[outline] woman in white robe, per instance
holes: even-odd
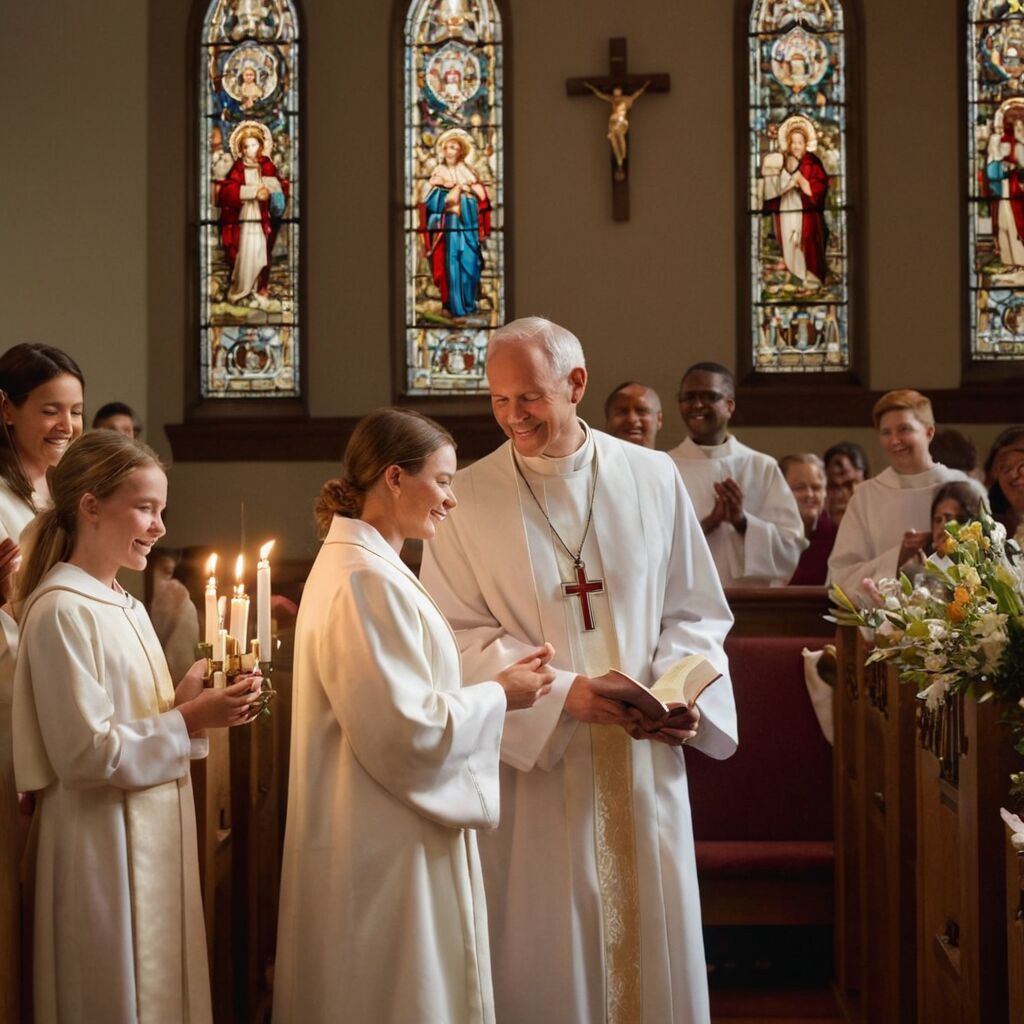
[[[13,702],[15,774],[19,790],[36,791],[35,897],[33,963],[34,1016],[37,1024],[207,1024],[212,1018],[199,882],[194,810],[189,774],[191,758],[205,755],[205,729],[246,721],[258,686],[251,675],[224,689],[203,689],[201,663],[195,664],[175,692],[156,636],[144,610],[115,581],[119,568],[144,569],[149,550],[164,532],[161,516],[166,500],[166,478],[154,452],[143,445],[111,431],[96,431],[73,443],[51,476],[53,506],[38,515],[27,537],[27,556],[18,581],[20,633]]]
[[[494,1020],[485,902],[474,828],[495,828],[499,813],[499,754],[505,710],[530,706],[548,690],[550,647],[536,650],[489,681],[461,690],[459,649],[446,620],[399,555],[404,538],[428,539],[456,501],[450,488],[456,465],[452,438],[434,422],[407,410],[383,409],[362,420],[345,451],[346,479],[326,483],[317,512],[327,535],[305,588],[297,622],[290,778],[275,977],[274,1024],[410,1024],[414,1022],[485,1024]]]
[[[0,356],[0,528],[0,650],[0,1021],[16,1021],[20,1017],[22,972],[20,866],[29,817],[19,814],[13,766],[11,708],[18,628],[6,605],[11,582],[20,562],[20,540],[22,532],[49,498],[46,471],[58,462],[69,442],[81,434],[83,426],[84,380],[78,365],[62,350],[39,344],[18,344]]]
[[[931,402],[916,390],[902,389],[886,393],[873,408],[873,418],[882,445],[891,465],[883,472],[856,485],[841,521],[829,563],[829,582],[839,585],[856,604],[871,605],[873,596],[863,587],[863,580],[897,576],[900,567],[927,545],[931,538],[930,520],[932,499],[937,489],[950,480],[967,480],[966,474],[932,461],[928,446],[935,429]]]

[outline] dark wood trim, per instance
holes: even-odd
[[[481,393],[423,396],[406,394],[405,315],[405,162],[404,73],[405,49],[404,26],[411,0],[393,0],[390,63],[390,105],[392,112],[390,175],[390,193],[392,197],[390,215],[392,294],[391,340],[392,392],[395,403],[416,408],[434,417],[432,409],[439,403],[470,410],[473,415]],[[515,209],[511,157],[514,152],[512,111],[509,99],[513,94],[513,35],[508,0],[491,0],[501,17],[502,89],[501,121],[503,140],[503,203],[502,207],[505,323],[514,319],[513,289],[514,241],[509,212]]]
[[[855,387],[827,389],[821,386],[777,386],[742,387],[737,390],[736,407],[731,423],[737,426],[814,426],[871,427],[871,407],[886,392]],[[972,387],[954,389],[926,389],[938,422],[944,424],[965,423],[1014,423],[1024,420],[1024,386]]]
[[[164,426],[175,462],[338,462],[360,417],[237,418],[193,420]],[[436,415],[436,419],[451,432],[456,441],[460,461],[473,461],[491,452],[503,442],[504,437],[491,415]]]
[[[197,103],[199,96],[201,31],[210,0],[194,0],[190,15],[186,45],[190,49],[184,65],[190,69],[186,91],[188,138],[185,148],[186,167],[185,172],[187,212],[185,219],[186,288],[185,303],[184,375],[185,379],[184,412],[186,420],[246,419],[258,416],[284,420],[308,415],[308,386],[309,354],[307,292],[307,229],[309,221],[304,212],[309,206],[309,180],[306,155],[306,74],[310,43],[306,30],[306,19],[301,0],[289,0],[295,8],[299,62],[298,159],[291,162],[299,167],[301,206],[296,221],[299,231],[299,265],[297,298],[298,320],[298,398],[202,398],[199,364],[200,348],[199,332],[201,303],[197,258],[201,236],[198,179],[200,164]]]
[[[749,173],[750,106],[749,101],[749,22],[756,0],[734,0],[735,33],[734,64],[738,71],[735,112],[736,166],[745,170],[736,176],[736,208],[744,223],[736,235],[740,242],[736,254],[737,309],[736,376],[742,388],[764,388],[780,394],[797,385],[833,393],[864,385],[869,379],[869,361],[864,256],[866,252],[866,225],[867,176],[864,172],[866,144],[864,88],[863,27],[861,5],[854,0],[843,0],[846,59],[846,182],[848,333],[852,367],[846,372],[763,373],[755,370],[751,346],[750,319],[753,302],[750,262],[753,222],[750,213],[751,183]]]

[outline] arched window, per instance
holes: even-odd
[[[202,23],[198,67],[198,194],[199,398],[298,398],[301,394],[299,350],[300,314],[299,18],[295,5],[287,0],[263,3],[246,0],[211,0]]]
[[[969,361],[980,365],[1024,359],[1024,14],[1018,4],[997,0],[969,0],[967,7],[968,160],[969,332]]]
[[[413,0],[407,11],[404,33],[403,187],[404,283],[404,392],[410,395],[477,394],[486,392],[484,365],[489,335],[504,322],[506,297],[504,225],[503,60],[501,15],[494,0]]]
[[[850,350],[847,109],[846,42],[843,7],[839,0],[754,0],[748,26],[750,86],[749,134],[751,342],[739,361],[743,368],[762,374],[845,372],[854,368]]]

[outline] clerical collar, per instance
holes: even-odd
[[[707,457],[711,459],[720,458],[733,454],[733,439],[731,435],[727,435],[726,439],[722,444],[716,445],[701,445],[694,441],[694,445]]]
[[[595,449],[592,432],[582,420],[578,420],[584,431],[585,437],[583,444],[576,451],[565,456],[557,457],[544,455],[536,456],[523,456],[513,450],[514,456],[520,465],[532,473],[547,476],[569,476],[588,468],[593,461],[595,454]]]

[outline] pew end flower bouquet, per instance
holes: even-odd
[[[829,621],[873,630],[875,646],[867,662],[891,661],[898,669],[901,682],[913,684],[930,709],[937,708],[951,693],[962,692],[980,701],[995,700],[1001,705],[1006,723],[1012,728],[1016,752],[1024,754],[1024,563],[1019,546],[1007,537],[1005,528],[985,512],[977,519],[964,524],[950,522],[938,551],[926,561],[924,575],[913,581],[903,572],[898,579],[883,579],[871,584],[876,607],[858,608],[838,585],[829,590],[834,606]],[[1015,795],[1024,796],[1024,771],[1012,777]]]

